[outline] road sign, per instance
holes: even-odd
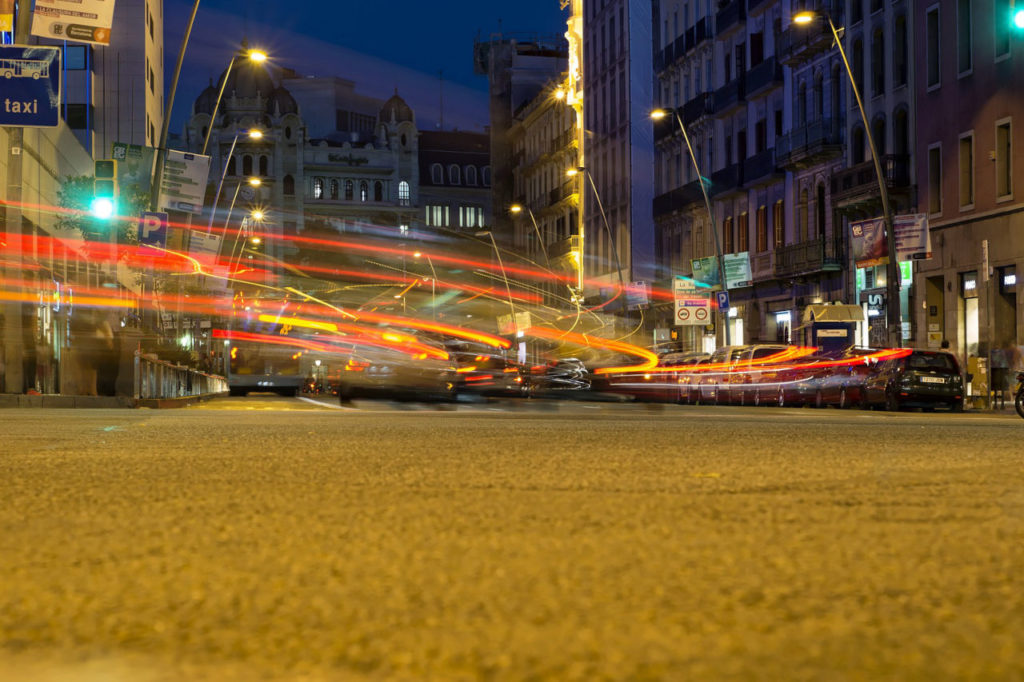
[[[0,126],[27,127],[56,127],[60,122],[61,82],[60,48],[47,46],[2,46],[0,52]]]
[[[710,316],[709,311],[710,302],[707,298],[697,297],[677,297],[675,300],[675,323],[678,325],[701,325],[706,324]]]
[[[718,307],[722,312],[729,310],[730,306],[730,302],[729,295],[728,291],[720,291],[716,292],[716,296]]]
[[[59,40],[67,40],[104,45],[109,44],[115,2],[111,0],[47,0],[35,3],[31,32],[35,36]]]
[[[139,218],[138,227],[138,240],[140,245],[157,247],[161,249],[166,249],[168,219],[168,214],[161,212],[143,212]]]
[[[202,212],[209,169],[210,157],[173,150],[167,152],[165,169],[160,190],[159,207],[168,210],[173,210],[197,214]]]

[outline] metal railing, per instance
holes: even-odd
[[[207,396],[229,393],[226,377],[208,374],[185,366],[173,364],[136,351],[134,361],[133,398],[138,399],[162,399]]]

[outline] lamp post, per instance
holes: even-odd
[[[216,211],[229,163],[231,159],[239,137],[244,131],[240,130],[235,133],[227,156],[224,161],[222,173],[219,181],[213,204],[211,208],[211,215],[208,223],[207,234],[211,232]],[[255,129],[249,129],[246,133],[250,139],[256,140],[262,139],[263,135],[262,131]]]
[[[831,18],[827,13],[818,11],[803,11],[793,15],[793,22],[799,25],[809,24],[816,18],[824,18],[827,22],[846,70],[865,130],[877,178],[882,206],[887,246],[889,255],[887,267],[887,305],[889,346],[899,348],[902,344],[902,329],[899,270],[895,245],[894,224],[887,188],[878,153],[858,88],[838,32]]]
[[[226,230],[230,223],[230,219],[241,187],[243,183],[239,182],[234,193],[224,224]],[[239,231],[236,235],[235,241],[232,248],[231,256],[228,263],[234,256],[235,249],[237,248],[240,238],[242,226],[240,226]],[[247,183],[253,187],[257,187],[261,185],[261,179],[255,176],[248,178]]]
[[[238,57],[244,57],[255,63],[261,63],[267,60],[267,54],[259,50],[245,50],[244,46],[242,51],[237,52],[232,57],[230,61],[221,83],[211,116],[210,124],[207,127],[207,131],[205,135],[201,155],[206,155],[210,138],[214,125],[226,84],[231,73],[234,63]]]
[[[417,259],[424,255],[426,258],[432,274],[431,282],[432,298],[431,309],[432,307],[432,316],[435,322],[437,317],[436,300],[436,286],[437,276],[430,256],[419,251],[415,251],[413,255]]]
[[[626,290],[622,274],[622,269],[618,253],[617,242],[614,238],[607,219],[606,214],[592,175],[588,168],[582,166],[567,170],[567,177],[573,177],[580,173],[584,173],[588,179],[593,193],[597,202],[603,222],[615,260],[615,264],[620,284],[620,309],[624,316],[628,316],[626,305]],[[582,260],[583,254],[581,254],[581,268],[582,266]]]
[[[492,232],[486,230],[475,232],[475,237],[489,237],[500,267],[505,285],[511,314],[513,328],[518,332],[518,328],[516,322],[514,303],[511,294],[510,287],[506,272],[497,246]]]
[[[543,254],[550,269],[550,261],[545,243],[542,237],[536,220],[534,215],[529,207],[525,207],[530,218]],[[519,204],[513,204],[509,207],[510,213],[517,214],[523,211],[524,207]]]
[[[720,239],[705,182],[684,125],[676,110],[672,112],[678,124],[700,184],[709,221],[710,228],[713,234],[720,282],[723,291],[728,292],[728,285],[724,269],[724,258],[721,248]],[[731,339],[728,316],[727,312],[722,311],[722,324],[725,334],[725,346],[731,345]],[[659,120],[665,118],[669,113],[663,109],[656,109],[651,112],[652,119]]]

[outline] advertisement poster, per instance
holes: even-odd
[[[715,290],[721,287],[721,282],[718,267],[717,258],[712,256],[698,259],[692,259],[691,263],[693,274],[693,279],[699,288],[710,290]]]
[[[0,32],[13,32],[14,4],[14,0],[0,0]]]
[[[725,272],[727,289],[752,286],[752,279],[749,252],[742,252],[734,254],[725,254],[723,257],[723,265]]]
[[[35,36],[60,40],[69,40],[101,45],[109,45],[115,0],[36,0],[34,9],[31,33]]]
[[[932,258],[929,227],[926,213],[894,216],[894,236],[898,261],[924,260]]]
[[[155,153],[155,148],[116,142],[112,146],[111,158],[117,161],[118,177],[118,184],[122,195],[127,194],[131,191],[149,193],[151,188]]]
[[[202,212],[209,170],[210,157],[201,155],[172,150],[168,150],[160,191],[159,204],[160,210],[171,210],[198,214]]]
[[[850,223],[853,258],[857,268],[863,268],[886,264],[888,260],[888,250],[884,230],[884,220],[879,218]]]

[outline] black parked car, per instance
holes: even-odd
[[[902,407],[921,407],[927,409],[943,406],[957,412],[962,411],[964,404],[964,380],[957,358],[949,352],[914,350],[905,356],[881,361],[875,371],[864,380],[862,406],[866,408],[881,407],[894,412]]]

